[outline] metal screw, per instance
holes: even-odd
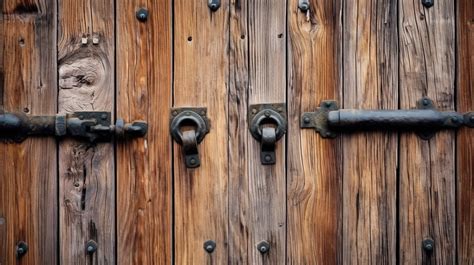
[[[204,111],[203,109],[201,112],[201,115],[205,115],[206,113],[205,109]]]
[[[256,109],[252,109],[252,114],[256,114],[257,112],[257,110]]]
[[[283,111],[282,107],[278,107],[277,110],[278,112],[282,112]]]
[[[433,239],[429,238],[427,238],[422,241],[423,249],[427,252],[431,253],[434,249],[434,244],[435,244]]]
[[[434,4],[434,0],[422,0],[423,7],[424,6],[427,8],[429,8],[433,6]]]
[[[308,116],[306,116],[303,118],[303,122],[306,124],[309,124],[311,120],[310,119]]]
[[[176,116],[178,113],[175,109],[172,113],[173,116]]]
[[[136,11],[136,17],[140,22],[144,22],[147,21],[148,17],[148,10],[144,8],[141,8]]]
[[[97,243],[93,240],[89,240],[86,245],[86,250],[87,254],[91,255],[95,253],[96,252],[98,247],[97,248]]]
[[[266,162],[270,162],[272,159],[273,158],[269,155],[266,155],[264,158]]]
[[[208,6],[210,9],[210,10],[214,12],[218,10],[220,6],[220,0],[209,0],[208,2]]]
[[[108,118],[107,114],[102,114],[101,117],[102,120],[107,120],[107,116]]]
[[[215,250],[216,246],[216,243],[212,240],[207,240],[209,241],[205,241],[203,246],[206,252],[211,253]]]
[[[428,106],[429,104],[429,100],[426,98],[425,97],[422,101],[422,103],[424,106]]]
[[[299,6],[299,9],[303,12],[307,12],[309,9],[309,4],[308,0],[300,0],[299,3],[298,8]]]
[[[262,241],[257,244],[257,248],[261,254],[263,254],[267,253],[270,249],[270,244],[266,241]]]
[[[28,246],[26,242],[22,241],[19,241],[16,246],[16,252],[17,258],[20,258],[26,254],[28,250]]]
[[[193,165],[196,163],[196,160],[193,158],[190,159],[190,164]]]
[[[264,115],[267,117],[271,116],[270,115],[270,112],[269,111],[265,111]]]

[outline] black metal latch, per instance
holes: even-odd
[[[264,165],[271,165],[276,163],[275,155],[275,146],[277,141],[283,137],[287,130],[286,110],[284,104],[279,103],[277,104],[262,104],[250,105],[248,115],[249,129],[253,137],[261,143],[261,163]]]
[[[433,101],[428,98],[422,98],[417,103],[417,109],[403,110],[368,110],[346,109],[338,109],[336,101],[323,101],[318,109],[314,112],[303,113],[301,120],[301,128],[314,128],[324,138],[332,138],[336,137],[336,133],[359,131],[389,130],[404,131],[412,131],[417,133],[421,138],[426,140],[431,138],[438,131],[444,129],[455,129],[463,126],[474,127],[474,112],[470,112],[463,114],[451,111],[438,111],[434,106]]]
[[[209,131],[210,127],[210,123],[207,117],[207,108],[171,108],[170,128],[170,132],[173,138],[178,144],[182,145],[182,150],[184,155],[186,168],[195,168],[200,166],[200,160],[198,148],[198,144],[203,140],[205,136]]]
[[[118,119],[115,125],[111,124],[111,113],[98,111],[85,111],[83,112],[77,112],[70,114],[58,114],[54,116],[32,116],[21,113],[0,113],[0,140],[11,142],[21,142],[29,136],[52,136],[63,137],[70,136],[91,142],[110,141],[113,136],[126,138],[133,137],[143,137],[147,132],[147,123],[143,121],[134,121],[130,123],[125,123],[123,119]]]

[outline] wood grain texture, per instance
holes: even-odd
[[[0,142],[0,264],[57,264],[57,200],[56,145],[54,139],[30,138],[21,143],[4,144]],[[15,111],[35,115],[54,115],[56,111],[57,80],[56,55],[56,1],[23,1],[5,0],[0,2],[1,13],[0,18],[0,111]],[[29,246],[28,252],[20,259],[15,258],[15,247],[18,241],[25,241]]]
[[[207,114],[211,121],[211,129],[199,146],[199,150],[201,158],[201,167],[194,169],[187,169],[184,163],[181,147],[174,143],[175,233],[175,264],[224,264],[228,262],[228,127],[227,119],[228,111],[228,103],[227,85],[228,79],[229,1],[221,1],[221,8],[216,12],[210,12],[206,1],[175,0],[174,5],[174,107],[195,106],[208,107]],[[203,248],[203,243],[207,240],[214,240],[218,246],[212,254],[208,254]]]
[[[286,208],[284,207],[286,198],[285,177],[285,141],[283,137],[277,144],[276,165],[272,166],[260,165],[260,145],[250,134],[248,130],[247,113],[249,104],[272,103],[284,103],[286,96],[286,1],[231,1],[230,41],[229,124],[229,224],[230,233],[229,258],[231,264],[284,264],[286,255],[285,244],[286,220]],[[257,244],[264,240],[270,243],[270,251],[263,255],[258,251]]]
[[[301,113],[315,110],[320,104],[321,100],[334,99],[340,101],[340,83],[338,79],[341,54],[340,25],[341,5],[340,1],[310,1],[311,9],[307,12],[301,12],[298,8],[298,0],[291,0],[288,5],[289,31],[290,44],[288,68],[289,75],[288,100],[289,123],[288,140],[288,162],[287,166],[288,188],[288,240],[287,244],[289,264],[340,264],[342,251],[341,215],[342,211],[342,191],[341,158],[341,138],[333,140],[323,139],[313,130],[300,130],[300,119]]]
[[[397,134],[370,132],[343,136],[343,245],[343,264],[396,264],[396,201],[397,169]],[[343,9],[343,64],[344,108],[379,109],[396,109],[398,105],[398,58],[397,5],[396,1],[361,0],[359,1],[345,1]]]
[[[460,130],[457,139],[457,174],[458,200],[457,219],[458,236],[457,253],[459,265],[470,265],[474,264],[474,163],[474,140],[472,136],[472,129],[465,128]],[[457,92],[457,111],[462,112],[474,111],[474,53],[473,49],[474,45],[474,2],[469,0],[459,0],[457,3],[457,48],[458,81]]]
[[[251,225],[250,221],[249,204],[249,165],[248,161],[249,155],[248,139],[249,135],[247,118],[249,87],[249,47],[248,24],[249,6],[247,0],[232,0],[230,7],[230,41],[229,64],[229,87],[228,106],[229,110],[228,119],[229,137],[228,141],[229,155],[229,264],[248,264],[250,260],[251,249],[256,247],[249,241]]]
[[[114,148],[112,143],[103,143],[95,145],[68,139],[61,142],[59,150],[60,198],[60,260],[62,264],[114,264],[116,259],[115,254],[115,193]],[[59,65],[59,113],[68,113],[85,110],[90,111],[113,111],[114,103],[114,5],[112,0],[86,1],[64,0],[59,2],[59,43],[58,47]],[[98,249],[93,255],[87,255],[85,250],[86,244],[90,240],[97,241]],[[82,44],[82,38],[87,38],[87,44]],[[98,44],[93,44],[93,38],[98,39]]]
[[[284,264],[286,259],[286,180],[285,171],[286,159],[285,155],[286,143],[286,136],[281,138],[277,143],[275,152],[276,164],[271,166],[265,166],[261,164],[260,157],[261,148],[260,143],[247,133],[248,152],[247,156],[248,168],[248,187],[249,247],[248,251],[249,257],[248,264]],[[266,0],[262,1],[249,1],[249,26],[249,89],[248,104],[273,103],[286,103],[286,4],[286,0]],[[270,251],[263,255],[257,250],[257,244],[264,240],[270,243]]]
[[[400,141],[400,204],[399,208],[400,228],[400,263],[421,264],[455,264],[455,191],[454,134],[451,130],[437,133],[430,141],[421,140],[416,134],[402,134]],[[447,0],[438,0],[434,6],[428,9],[424,8],[420,2],[399,1],[400,52],[400,107],[404,109],[415,107],[417,100],[424,96],[431,98],[440,110],[454,110],[455,57],[454,12],[454,2]],[[423,251],[422,242],[425,238],[433,238],[435,242],[435,248],[433,253],[429,254]]]
[[[171,106],[171,43],[171,0],[150,1],[119,1],[117,8],[117,116],[128,121],[138,119],[147,121],[149,125],[148,133],[145,138],[119,142],[117,148],[117,219],[118,233],[117,238],[118,248],[118,264],[171,264],[172,254],[171,177],[171,145],[168,125],[169,121],[169,110]],[[147,22],[141,22],[136,19],[135,12],[141,7],[147,8],[149,15]]]

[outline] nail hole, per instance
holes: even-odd
[[[241,35],[240,37],[241,39],[245,39],[245,35]]]
[[[192,36],[190,36],[186,39],[190,42],[192,41]]]
[[[283,34],[281,32],[279,35],[278,33],[278,38],[282,38],[283,36]]]
[[[18,40],[20,46],[23,47],[25,46],[25,42],[24,38],[20,38],[19,41]]]
[[[30,113],[28,112],[30,111],[28,107],[26,107],[22,110],[26,113]]]

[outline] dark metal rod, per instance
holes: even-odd
[[[342,109],[328,112],[328,126],[333,129],[368,130],[393,129],[397,129],[401,130],[408,129],[412,130],[421,129],[457,128],[463,125],[464,116],[456,112],[441,112],[429,109],[425,110],[364,110]]]

